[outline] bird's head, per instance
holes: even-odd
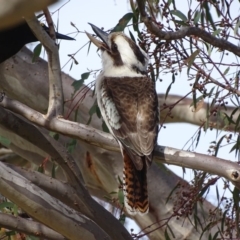
[[[139,76],[146,75],[148,62],[148,57],[146,53],[142,49],[136,45],[137,44],[124,34],[120,32],[113,32],[108,34],[92,24],[90,24],[93,30],[96,34],[102,41],[100,41],[95,38],[90,34],[86,33],[92,43],[94,43],[97,47],[101,49],[102,53],[102,60],[104,75],[107,76],[119,76],[117,77],[126,76]]]

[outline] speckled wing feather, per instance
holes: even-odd
[[[122,145],[126,152],[127,152],[134,163],[135,167],[139,170],[143,169],[142,157],[145,157],[147,166],[151,163],[152,157],[152,152],[154,148],[158,131],[158,106],[157,95],[155,89],[155,83],[147,77],[134,77],[130,78],[126,77],[118,78],[104,77],[102,84],[103,94],[102,99],[108,99],[107,105],[111,102],[115,108],[115,112],[106,105],[106,100],[103,103],[103,108],[105,108],[105,112],[106,122],[108,122],[111,128],[110,130]],[[115,118],[116,123],[112,123]],[[119,118],[115,116],[119,114]]]

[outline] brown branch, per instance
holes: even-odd
[[[185,26],[180,29],[180,30],[173,32],[168,32],[160,30],[156,23],[153,22],[151,18],[147,16],[147,14],[145,10],[145,1],[143,0],[137,0],[138,5],[141,16],[142,21],[144,22],[146,26],[149,31],[157,36],[161,39],[168,40],[175,40],[184,38],[184,37],[193,35],[197,36],[207,42],[213,46],[230,51],[231,52],[235,55],[240,56],[240,47],[237,46],[223,39],[220,39],[215,37],[211,34],[197,27],[193,27],[191,26],[187,27]]]
[[[55,41],[56,40],[56,36],[53,22],[51,15],[48,9],[49,8],[47,8],[43,10],[46,20],[48,24],[49,30],[49,34],[51,38]]]

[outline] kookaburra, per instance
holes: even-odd
[[[147,169],[152,160],[154,147],[157,141],[158,129],[158,102],[155,87],[155,82],[150,79],[147,75],[148,57],[146,53],[124,34],[119,32],[115,32],[108,34],[90,23],[93,30],[102,41],[98,40],[88,33],[87,34],[90,39],[102,52],[102,61],[103,69],[96,81],[96,90],[98,104],[103,118],[111,133],[116,139],[120,146],[124,161],[123,182],[124,200],[124,204],[127,211],[131,215],[148,213],[149,205],[147,186]]]

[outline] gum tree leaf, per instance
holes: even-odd
[[[177,10],[172,10],[169,12],[176,16],[180,18],[183,22],[187,22],[189,20],[187,18],[181,11]]]
[[[91,72],[86,72],[81,75],[81,79],[77,81],[75,81],[72,83],[73,89],[74,87],[74,92],[78,91],[81,87],[86,79],[88,79],[89,76]]]
[[[42,44],[40,43],[34,48],[32,62],[35,62],[36,60],[40,55],[42,48]]]
[[[122,32],[125,28],[129,22],[133,17],[133,13],[128,13],[126,14],[120,19],[118,23],[113,29],[111,32]]]

